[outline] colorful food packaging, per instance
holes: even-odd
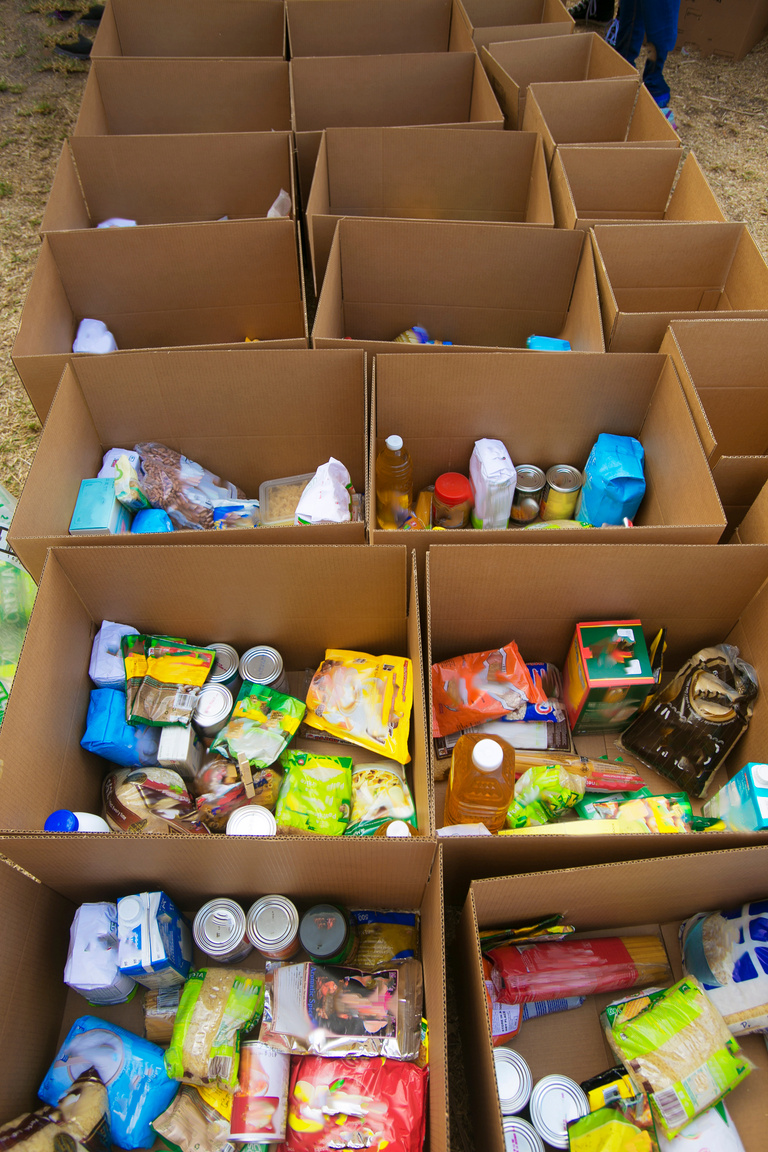
[[[274,766],[251,771],[252,798],[247,795],[245,786],[241,780],[237,765],[221,756],[215,756],[206,760],[197,773],[190,789],[195,794],[199,820],[213,832],[225,832],[229,816],[240,807],[255,804],[273,811],[276,804],[283,774]]]
[[[108,688],[91,690],[86,722],[86,730],[81,740],[81,747],[115,764],[128,768],[156,768],[160,736],[160,732],[150,727],[129,725],[126,721],[126,692]]]
[[[124,832],[165,834],[172,832],[206,834],[208,830],[197,816],[195,805],[180,775],[172,769],[160,768],[118,769],[105,777],[103,785],[104,817],[112,830]]]
[[[644,450],[640,442],[633,437],[601,433],[591,451],[583,473],[584,478],[574,519],[583,524],[600,527],[606,525],[621,525],[625,519],[633,521],[647,489],[644,474]]]
[[[110,1129],[110,1112],[106,1088],[94,1070],[90,1069],[77,1078],[56,1108],[45,1106],[32,1113],[28,1113],[0,1126],[0,1147],[5,1152],[100,1152],[110,1152],[112,1145]]]
[[[433,717],[433,736],[444,736],[502,716],[508,716],[512,719],[523,720],[529,703],[547,704],[547,698],[541,687],[536,685],[513,640],[502,648],[463,656],[443,661],[432,666]]]
[[[362,969],[375,969],[390,963],[419,957],[419,917],[417,912],[397,912],[354,910],[349,914],[357,930],[358,944],[354,962]]]
[[[745,1152],[744,1146],[734,1123],[722,1102],[706,1111],[685,1127],[679,1135],[670,1141],[662,1132],[657,1135],[660,1152]]]
[[[185,984],[175,1022],[171,1043],[165,1055],[165,1062],[169,1076],[186,1083],[205,1087],[210,1085],[217,1086],[231,1093],[236,1090],[239,1062],[239,1032],[253,1027],[260,1017],[264,1002],[264,978],[260,973],[234,969],[208,968],[192,972]]]
[[[214,501],[222,499],[244,498],[244,493],[232,483],[223,480],[200,465],[161,443],[145,442],[134,445],[140,455],[144,475],[140,482],[141,489],[150,506],[165,509],[177,529],[213,529],[212,505]]]
[[[324,660],[312,678],[307,696],[306,724],[403,764],[410,761],[408,743],[413,695],[413,669],[410,659],[387,655],[379,657],[353,651],[328,649]]]
[[[768,900],[745,904],[735,909],[698,914],[683,922],[680,930],[683,971],[699,980],[712,1002],[722,1015],[732,1034],[747,1033],[768,1028]]]
[[[189,1085],[183,1085],[169,1107],[151,1125],[164,1145],[174,1152],[227,1152],[230,1147],[229,1133],[230,1129],[229,1117],[223,1114],[203,1097],[197,1088]],[[231,1101],[231,1097],[224,1093],[218,1094]]]
[[[653,833],[686,833],[691,831],[692,810],[689,798],[685,792],[658,796],[632,797],[618,801],[597,801],[590,805],[591,812],[587,819],[598,819],[643,821]]]
[[[326,756],[304,751],[287,751],[280,756],[281,764],[285,772],[280,788],[275,811],[278,830],[291,833],[313,833],[327,835],[342,835],[347,829],[351,808],[351,775],[353,760],[349,757]]]
[[[296,732],[305,712],[305,705],[298,700],[265,686],[243,681],[230,720],[213,741],[210,748],[240,765],[243,757],[253,772],[268,767],[276,761]]]
[[[614,1099],[588,1114],[569,1123],[567,1128],[570,1152],[660,1152],[652,1121],[649,1126],[642,1123],[635,1115],[632,1103],[623,1099]]]
[[[507,813],[506,827],[511,828],[545,824],[555,820],[572,808],[584,795],[584,777],[569,773],[567,769],[557,765],[529,768],[516,782],[514,799]]]
[[[140,459],[137,452],[121,453],[115,462],[114,471],[115,495],[119,502],[131,511],[138,512],[151,506],[142,489],[143,472],[140,471],[141,467]]]
[[[136,983],[133,978],[120,972],[118,958],[118,921],[116,904],[109,902],[83,904],[77,910],[70,929],[70,942],[64,973],[64,983],[94,1004],[115,1004],[127,1001],[135,993]]]
[[[125,670],[121,646],[122,637],[126,635],[138,635],[137,631],[134,627],[104,620],[94,639],[89,666],[89,676],[97,688],[109,688],[125,692]]]
[[[352,810],[346,834],[357,836],[373,836],[378,828],[392,820],[402,820],[416,828],[417,822],[414,803],[402,767],[394,764],[375,763],[352,765]]]
[[[209,674],[215,658],[215,651],[182,643],[172,644],[153,636],[127,637],[123,644],[126,681],[129,686],[126,719],[132,725],[144,723],[155,727],[172,724],[189,725],[201,690]]]
[[[182,986],[158,990],[147,990],[144,995],[144,1013],[145,1035],[147,1039],[162,1047],[166,1047],[171,1041],[175,1019],[180,1001]]]

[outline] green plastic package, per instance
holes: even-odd
[[[342,835],[347,828],[351,810],[351,777],[353,761],[351,757],[324,756],[310,752],[292,750],[281,755],[281,763],[285,771],[275,810],[278,831],[309,833],[328,835]]]
[[[231,1093],[237,1089],[241,1030],[250,1030],[260,1020],[264,1004],[264,977],[262,973],[221,968],[208,968],[191,972],[184,985],[174,1025],[171,1043],[165,1054],[166,1071],[170,1078],[201,1087],[217,1086]]]
[[[516,783],[514,798],[508,810],[506,827],[511,829],[544,824],[555,820],[583,798],[585,785],[584,778],[573,774],[560,765],[542,765],[529,768]]]
[[[247,758],[252,770],[266,768],[276,761],[296,732],[306,710],[305,703],[265,686],[245,681],[242,685],[229,722],[213,741],[210,749],[239,764],[241,755]]]

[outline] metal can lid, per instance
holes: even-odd
[[[546,483],[555,491],[566,493],[577,491],[582,487],[583,479],[581,472],[572,465],[554,465],[546,472]]]
[[[223,684],[214,683],[204,685],[200,692],[195,710],[192,718],[195,723],[203,727],[215,724],[228,718],[234,706],[234,701],[231,691]]]
[[[209,900],[198,912],[193,922],[193,934],[195,942],[201,950],[211,955],[225,954],[241,943],[245,934],[245,913],[238,903],[226,898]]]
[[[544,485],[546,481],[545,475],[542,469],[534,465],[519,465],[516,470],[517,474],[516,483],[515,487],[517,491],[525,493],[538,492]]]
[[[226,830],[227,835],[271,836],[276,835],[277,829],[276,819],[271,811],[261,805],[249,804],[237,809],[231,814],[228,820]]]
[[[336,955],[343,947],[348,931],[347,919],[341,908],[331,904],[318,904],[309,909],[302,918],[299,930],[300,943],[310,955],[324,958]]]
[[[505,1118],[502,1125],[503,1129],[505,1144],[507,1152],[545,1152],[545,1148],[540,1136],[532,1125],[524,1119],[516,1116]]]
[[[526,1061],[515,1051],[506,1047],[496,1047],[493,1051],[497,1083],[502,1114],[513,1114],[522,1110],[528,1102],[532,1088],[532,1076]]]
[[[569,1144],[567,1128],[568,1122],[587,1115],[590,1110],[586,1095],[576,1082],[567,1077],[559,1075],[549,1075],[538,1081],[533,1090],[530,1101],[530,1111],[531,1119],[536,1129],[543,1139],[554,1147],[567,1149]]]
[[[279,652],[270,646],[256,646],[244,653],[240,661],[239,669],[242,679],[258,684],[270,684],[279,678],[283,670],[283,661]]]
[[[277,895],[269,895],[261,898],[254,903],[249,910],[247,918],[247,930],[249,938],[256,948],[275,949],[285,945],[295,938],[299,922],[298,911],[293,903],[285,897]]]
[[[224,682],[230,680],[238,671],[240,658],[237,652],[231,645],[221,642],[217,642],[205,647],[215,652],[215,659],[207,680],[207,684],[212,684]]]

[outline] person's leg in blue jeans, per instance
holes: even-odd
[[[615,47],[623,57],[634,64],[646,39],[648,44],[648,52],[643,74],[643,81],[661,109],[667,107],[670,100],[670,89],[663,75],[663,67],[668,54],[674,47],[677,36],[677,25],[680,0],[621,0],[619,10],[619,23]]]

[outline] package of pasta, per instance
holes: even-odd
[[[623,937],[567,938],[561,941],[502,946],[488,951],[487,956],[493,966],[492,978],[499,1002],[517,1004],[540,1000],[584,995],[630,988],[641,985],[666,982],[671,979],[671,970],[663,944],[657,936],[629,936]]]
[[[354,961],[361,969],[372,970],[387,964],[417,958],[419,954],[419,916],[417,912],[354,910],[349,913],[357,931],[358,945]]]
[[[243,759],[247,762],[251,772],[268,767],[276,761],[295,734],[304,715],[305,706],[302,702],[268,687],[244,681],[228,723],[214,739],[211,749],[242,767]]]
[[[543,765],[527,769],[516,783],[514,797],[507,814],[506,827],[513,828],[544,824],[555,820],[577,804],[584,796],[585,778],[571,773],[561,765]]]
[[[22,1115],[0,1127],[0,1148],[5,1152],[104,1152],[111,1152],[110,1112],[106,1087],[94,1069],[90,1068],[78,1077],[56,1107],[44,1106],[34,1112]]]
[[[514,641],[501,648],[448,659],[432,666],[432,689],[433,701],[432,736],[445,736],[506,715],[512,720],[524,720],[529,704],[549,705],[540,682],[535,682]]]
[[[620,1097],[608,1101],[601,1107],[583,1116],[568,1122],[567,1130],[569,1152],[660,1152],[652,1119],[647,1124],[635,1114],[634,1102]]]
[[[768,900],[761,900],[728,910],[697,914],[684,922],[680,930],[683,972],[699,980],[713,1003],[722,1015],[730,1031],[736,1034],[768,1029]]]
[[[611,1005],[604,1014],[604,1026],[610,1025],[609,1042],[623,1063],[638,1091],[646,1091],[657,1124],[668,1137],[674,1136],[690,1122],[740,1084],[749,1074],[753,1067],[740,1051],[736,1040],[699,982],[688,976],[667,990],[649,993],[647,1005],[632,1016],[625,1007],[611,1019]]]
[[[351,773],[353,760],[349,757],[320,755],[312,752],[290,750],[282,754],[280,762],[284,772],[275,810],[278,831],[290,833],[309,833],[338,836],[346,831],[351,809]]]
[[[162,1143],[174,1152],[228,1152],[232,1147],[229,1136],[232,1095],[216,1089],[212,1094],[216,1104],[203,1097],[202,1090],[190,1085],[183,1085],[179,1092],[170,1105],[152,1124]],[[224,1101],[229,1101],[229,1110],[227,1113]]]
[[[167,1047],[172,1038],[174,1024],[181,997],[182,986],[178,985],[173,987],[160,989],[146,989],[144,996],[144,1015],[145,1035],[146,1039],[161,1047]]]
[[[401,820],[416,828],[417,821],[414,803],[402,766],[394,763],[390,764],[380,763],[354,765],[352,772],[352,810],[346,834],[352,836],[372,836],[383,825],[393,820]]]
[[[175,1021],[171,1043],[165,1055],[166,1070],[171,1078],[198,1086],[217,1086],[231,1093],[236,1090],[239,1064],[239,1031],[251,1029],[261,1016],[264,1002],[264,976],[256,972],[211,967],[192,972],[185,983]]]
[[[414,958],[394,967],[365,972],[357,968],[322,967],[313,963],[267,965],[263,1023],[259,1040],[288,1053],[340,1057],[363,1056],[382,1056],[398,1060],[416,1060],[420,1052],[423,991],[421,963]]]
[[[312,678],[307,695],[307,712],[305,722],[308,726],[326,732],[403,764],[410,761],[408,743],[413,695],[413,669],[410,659],[387,655],[379,657],[353,651],[328,649],[322,663]]]

